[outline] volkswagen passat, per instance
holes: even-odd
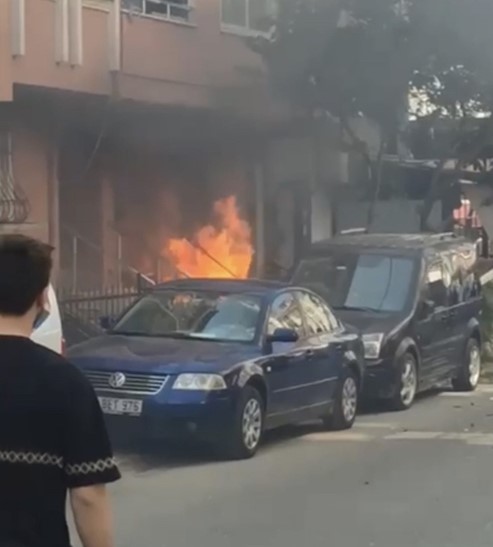
[[[246,280],[181,280],[161,285],[141,298],[122,315],[105,335],[72,348],[70,355],[71,361],[83,370],[96,389],[101,406],[111,425],[116,422],[123,427],[136,428],[149,437],[172,437],[186,433],[218,446],[223,455],[233,458],[250,458],[257,450],[265,430],[308,419],[321,418],[328,429],[349,429],[355,420],[363,376],[364,348],[360,336],[340,322],[321,298],[309,290],[269,282]]]

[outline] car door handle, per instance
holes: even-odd
[[[440,320],[441,322],[445,322],[449,321],[450,317],[451,317],[450,314],[443,314],[442,316],[441,314]]]
[[[315,355],[315,351],[313,350],[306,350],[305,355],[306,358],[313,358]]]

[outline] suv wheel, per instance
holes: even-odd
[[[338,387],[333,409],[330,415],[323,418],[324,425],[327,429],[336,431],[350,429],[353,425],[357,414],[359,399],[359,389],[358,378],[352,370],[346,369],[344,372]]]
[[[247,459],[253,457],[258,450],[262,437],[264,424],[265,404],[259,392],[251,386],[247,384],[242,392],[235,416],[233,426],[229,433],[229,437],[222,442],[220,446],[220,454],[231,460]]]
[[[481,372],[481,350],[479,342],[474,338],[470,338],[467,343],[462,365],[458,376],[452,380],[453,388],[457,391],[463,391],[467,392],[474,391],[477,387],[479,383]]]
[[[396,393],[391,402],[392,409],[400,411],[409,409],[414,402],[418,388],[418,371],[416,359],[412,353],[406,352],[399,360],[399,365],[398,367],[399,379]]]

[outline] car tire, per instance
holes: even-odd
[[[249,459],[255,455],[260,445],[263,435],[265,411],[265,402],[257,389],[247,384],[242,390],[235,414],[234,421],[229,433],[229,437],[222,442],[219,448],[222,456],[230,460],[234,460]]]
[[[461,368],[457,377],[452,379],[452,385],[455,391],[464,392],[470,392],[475,390],[479,383],[481,372],[481,349],[478,340],[474,338],[470,338],[467,343],[465,352],[464,354]]]
[[[348,368],[345,368],[343,375],[338,385],[334,405],[330,414],[323,418],[324,427],[329,430],[336,431],[346,430],[351,428],[355,421],[359,404],[359,381],[355,372]]]
[[[410,352],[406,352],[399,358],[398,365],[398,379],[396,392],[394,396],[391,400],[391,409],[397,411],[403,411],[408,409],[413,405],[418,391],[418,370],[417,361],[414,355]]]

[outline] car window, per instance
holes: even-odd
[[[481,285],[475,273],[474,269],[477,259],[477,252],[473,249],[468,247],[456,251],[450,256],[454,266],[454,273],[450,290],[452,299],[452,304],[458,304],[470,301],[480,297],[481,293]]]
[[[299,292],[298,295],[301,307],[304,317],[308,335],[329,332],[337,328],[338,324],[337,321],[328,307],[323,301],[322,299],[311,293]]]
[[[363,309],[378,312],[400,312],[407,306],[415,289],[415,272],[417,268],[417,262],[414,258],[372,253],[350,253],[343,251],[337,251],[333,254],[320,258],[313,258],[302,261],[293,278],[292,282],[312,290],[319,294],[335,309]]]
[[[424,298],[432,302],[436,308],[444,307],[448,305],[448,292],[451,282],[449,271],[445,269],[441,261],[436,261],[429,266],[426,273],[424,292]]]
[[[286,292],[277,297],[272,304],[268,317],[267,334],[269,335],[274,334],[275,330],[281,328],[291,329],[297,332],[300,337],[304,335],[303,321],[301,311],[297,300],[293,292]]]
[[[261,319],[261,300],[258,296],[245,293],[227,294],[204,290],[189,291],[171,290],[158,290],[143,297],[124,314],[112,331],[115,334],[124,334],[136,336],[154,336],[188,338],[237,342],[253,342]]]

